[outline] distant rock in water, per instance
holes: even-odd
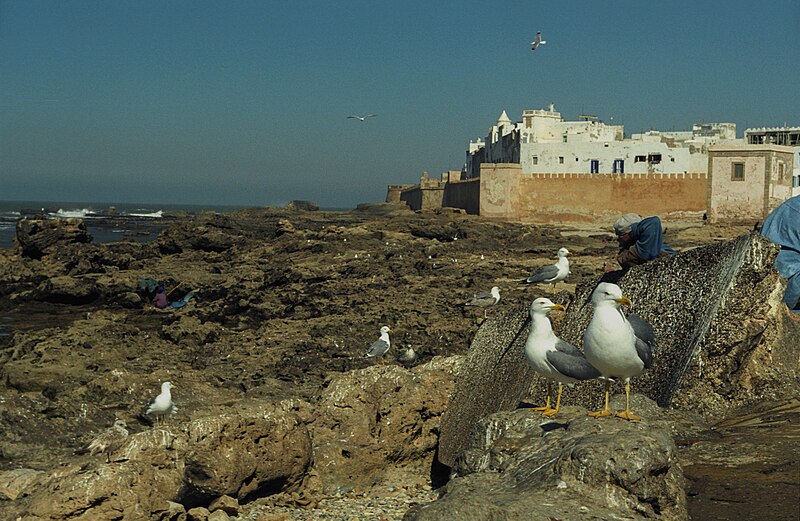
[[[56,244],[83,243],[88,243],[92,241],[93,237],[87,230],[82,219],[68,218],[69,219],[46,220],[22,219],[17,222],[16,229],[16,241],[22,252],[22,256],[38,259],[45,255],[48,249]]]
[[[294,200],[289,202],[285,207],[290,210],[315,211],[319,211],[320,208],[317,204],[310,201],[300,200]]]

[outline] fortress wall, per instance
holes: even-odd
[[[520,165],[508,164],[481,164],[481,215],[541,222],[571,221],[590,222],[600,217],[609,217],[631,212],[663,216],[702,213],[706,211],[707,195],[707,177],[706,173],[650,174],[615,174],[553,173],[523,174]]]
[[[443,205],[443,197],[445,192],[444,185],[435,188],[429,187],[424,187],[416,186],[410,189],[402,191],[400,195],[400,201],[404,201],[413,210],[441,208]]]
[[[468,214],[479,214],[480,210],[480,178],[475,178],[466,180],[452,181],[446,184],[442,206],[465,209]]]

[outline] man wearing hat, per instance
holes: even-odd
[[[616,258],[623,269],[628,269],[633,266],[643,264],[658,257],[674,254],[674,250],[664,244],[662,238],[662,228],[660,218],[656,216],[644,218],[637,214],[630,213],[622,216],[614,222],[614,228],[620,249],[619,253]],[[606,271],[610,271],[614,268],[610,263],[606,263]]]

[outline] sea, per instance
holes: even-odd
[[[43,218],[48,219],[71,218],[82,218],[95,243],[109,243],[123,241],[149,242],[156,239],[158,231],[164,225],[170,214],[184,213],[190,215],[203,211],[230,212],[246,206],[185,205],[179,204],[84,202],[32,201],[0,201],[0,248],[10,248],[14,246],[15,227],[18,220],[22,218]]]

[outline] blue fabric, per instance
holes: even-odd
[[[772,242],[781,245],[781,250],[776,259],[775,266],[780,275],[788,279],[787,288],[784,295],[784,301],[791,309],[797,306],[800,296],[800,196],[796,196],[789,199],[772,211],[762,225],[761,233]]]
[[[660,218],[656,216],[651,216],[631,225],[630,237],[635,243],[637,251],[642,258],[646,261],[654,259],[662,252],[673,254],[676,252],[662,243],[662,228]]]

